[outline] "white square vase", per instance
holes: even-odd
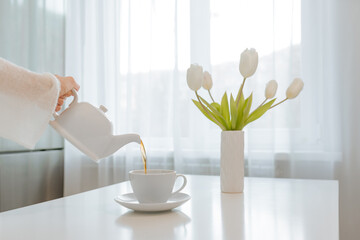
[[[221,161],[220,166],[221,168],[220,173],[221,187],[221,191],[225,193],[242,193],[244,188],[244,131],[222,131],[221,136]]]

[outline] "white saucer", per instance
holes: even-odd
[[[134,194],[135,193],[128,193],[116,197],[114,200],[121,205],[135,211],[151,212],[164,211],[170,210],[177,207],[181,205],[187,201],[191,198],[188,194],[182,193],[177,193],[171,196],[167,202],[165,203],[139,203]]]

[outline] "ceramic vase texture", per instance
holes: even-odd
[[[222,131],[221,136],[221,152],[220,171],[221,191],[225,193],[242,193],[244,188],[244,131]]]

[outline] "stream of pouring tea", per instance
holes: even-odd
[[[142,158],[143,163],[144,167],[144,171],[146,175],[147,172],[147,158],[145,148],[143,143],[141,139],[140,147]]]

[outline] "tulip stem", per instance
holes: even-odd
[[[282,103],[286,101],[287,100],[289,99],[287,98],[285,98],[285,99],[274,105],[269,108],[269,109],[273,108]]]
[[[200,99],[198,94],[196,90],[195,92],[196,96],[199,102],[200,103],[204,110],[220,128],[225,131],[227,129],[213,116],[203,104]]]
[[[261,106],[260,104],[258,108],[264,105],[265,103],[268,99],[267,97],[261,104]]]
[[[250,113],[250,115],[262,106],[264,105],[264,103],[269,99],[266,98],[257,108]]]
[[[215,102],[211,94],[210,90],[208,90],[211,100],[212,98],[213,103],[215,103]]]
[[[238,94],[237,103],[236,101],[236,105],[237,107],[241,98],[242,93],[246,78],[244,77],[243,81],[239,90]]]

